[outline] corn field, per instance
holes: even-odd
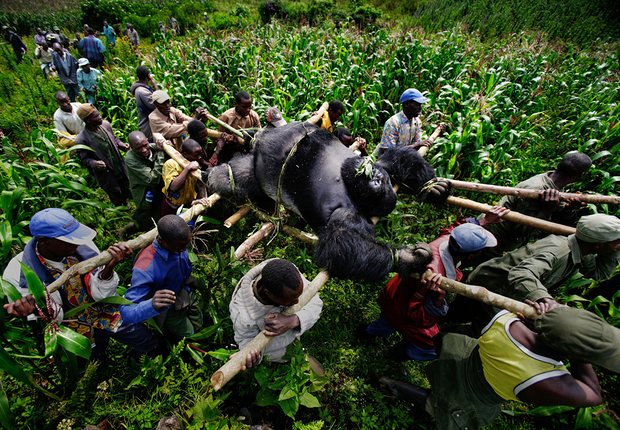
[[[125,39],[120,39],[99,87],[98,106],[122,140],[137,127],[137,111],[130,91],[138,64],[147,64],[157,81],[172,96],[172,105],[188,113],[201,106],[216,116],[234,105],[234,92],[248,90],[261,117],[268,107],[277,105],[287,120],[306,120],[325,101],[339,99],[346,105],[341,124],[369,141],[371,149],[379,142],[385,120],[400,110],[399,95],[407,88],[416,87],[429,97],[421,116],[426,136],[440,123],[447,124],[447,133],[436,141],[427,157],[441,176],[509,186],[536,173],[552,169],[565,152],[579,149],[595,161],[586,177],[572,189],[617,195],[620,178],[620,66],[617,52],[605,44],[589,51],[555,47],[530,34],[518,34],[493,46],[459,31],[430,34],[380,29],[365,32],[327,22],[318,27],[293,27],[278,23],[232,31],[205,30],[155,46],[145,46],[141,57],[135,57]],[[236,210],[225,206],[207,214],[215,235],[203,238],[207,248],[192,252],[193,274],[200,282],[207,327],[194,337],[177,344],[167,356],[134,358],[125,347],[111,343],[109,363],[84,363],[62,350],[41,360],[41,333],[33,332],[29,324],[0,315],[0,395],[0,426],[19,428],[70,429],[99,423],[101,428],[153,429],[161,417],[176,414],[189,429],[239,429],[253,423],[239,417],[239,411],[260,404],[259,415],[278,428],[309,429],[379,429],[432,428],[432,420],[406,403],[384,396],[373,381],[379,375],[391,375],[427,387],[423,363],[395,364],[383,354],[395,341],[394,337],[364,346],[352,339],[357,323],[376,319],[378,285],[332,279],[320,293],[325,306],[320,321],[301,339],[305,351],[297,344],[291,362],[301,363],[306,352],[319,358],[327,372],[327,379],[315,378],[305,366],[269,367],[237,376],[222,392],[213,392],[208,382],[211,374],[231,352],[223,347],[233,339],[227,306],[232,290],[251,264],[232,259],[233,248],[262,223],[250,215],[231,230],[222,229],[219,220]],[[114,230],[131,218],[127,207],[113,208],[72,156],[75,149],[59,150],[52,144],[51,124],[42,124],[27,142],[12,142],[3,137],[0,165],[0,258],[6,261],[27,243],[26,223],[35,211],[51,206],[63,207],[97,230],[100,249],[117,241]],[[491,428],[516,429],[617,428],[620,383],[616,374],[600,372],[606,403],[596,408],[530,408],[520,403],[505,403],[503,415]],[[384,240],[402,244],[433,240],[439,230],[464,213],[448,208],[430,208],[404,196],[390,215],[377,224],[377,236]],[[310,280],[318,271],[312,260],[312,250],[279,233],[262,247],[263,258],[277,257],[290,259]],[[619,297],[587,301],[578,296],[592,283],[575,277],[563,288],[564,299],[596,310],[615,323],[620,313]],[[118,266],[123,286],[130,280],[131,261]],[[277,405],[295,398],[295,408],[279,410]],[[618,208],[601,206],[597,210],[618,214]],[[3,285],[0,294],[9,297],[15,293]],[[315,394],[300,401],[299,392]],[[475,195],[490,202],[496,197]]]

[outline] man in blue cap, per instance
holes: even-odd
[[[96,268],[87,274],[73,276],[58,290],[50,294],[52,300],[50,307],[52,315],[44,315],[37,309],[35,301],[28,289],[26,279],[20,267],[20,262],[32,269],[45,285],[50,284],[73,265],[98,255],[99,251],[92,241],[96,234],[94,230],[80,223],[67,211],[57,208],[50,208],[37,212],[31,219],[29,228],[33,237],[26,245],[23,252],[12,259],[3,273],[3,278],[19,290],[23,298],[11,303],[5,304],[4,308],[9,315],[34,319],[38,317],[45,318],[54,318],[59,322],[63,321],[64,312],[76,307],[90,305],[65,324],[76,331],[88,337],[95,345],[92,358],[102,358],[110,336],[132,347],[139,353],[153,352],[159,344],[157,339],[143,324],[124,325],[117,306],[97,302],[105,298],[115,296],[119,278],[113,269],[117,264],[131,254],[131,250],[124,244],[120,243],[110,246],[107,250],[113,258],[102,268]]]
[[[446,293],[440,288],[442,276],[459,282],[463,276],[460,268],[467,265],[481,251],[487,248],[496,246],[497,242],[493,235],[481,226],[473,223],[466,223],[458,226],[447,235],[447,229],[429,245],[433,253],[433,259],[427,268],[436,274],[430,281],[421,280],[397,275],[388,282],[377,300],[381,310],[381,315],[376,321],[358,328],[357,336],[365,340],[375,336],[386,337],[397,331],[405,338],[390,350],[390,356],[398,361],[412,360],[423,361],[437,358],[435,338],[439,333],[438,321],[447,315],[448,307],[445,297]],[[493,213],[483,222],[497,222],[500,218]]]
[[[422,104],[428,102],[428,98],[424,97],[420,91],[413,88],[409,88],[401,95],[400,100],[402,107],[402,111],[388,119],[385,124],[381,141],[375,151],[380,156],[388,147],[401,146],[412,146],[416,149],[427,144],[421,140],[421,126],[419,118],[418,118],[422,108]]]

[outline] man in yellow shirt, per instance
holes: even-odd
[[[183,205],[191,205],[198,199],[206,198],[206,187],[197,180],[191,173],[201,168],[205,170],[208,166],[207,162],[203,157],[204,152],[202,148],[194,139],[187,139],[181,146],[181,153],[189,162],[183,169],[175,160],[170,159],[165,162],[162,169],[162,174],[164,185],[162,191],[164,195],[161,208],[161,216],[172,214],[176,214],[177,209]]]
[[[335,122],[339,120],[342,115],[344,110],[344,106],[342,102],[338,100],[334,100],[329,103],[327,111],[323,115],[321,119],[321,128],[325,129],[332,134],[334,130],[333,125]]]

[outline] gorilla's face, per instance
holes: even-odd
[[[371,175],[366,173],[361,165],[363,161],[360,157],[353,157],[346,160],[343,164],[341,173],[351,199],[355,203],[361,214],[367,217],[376,216],[384,216],[390,213],[394,209],[396,202],[396,194],[393,189],[389,176],[385,170],[379,166],[373,165]]]
[[[368,184],[372,191],[376,193],[382,193],[386,186],[386,184],[390,183],[389,178],[387,174],[384,170],[380,168],[374,167],[373,170],[373,175]]]

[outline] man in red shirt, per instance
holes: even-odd
[[[463,275],[459,267],[485,248],[496,246],[497,242],[492,234],[480,226],[473,223],[466,223],[455,227],[450,233],[446,232],[429,244],[433,252],[433,259],[427,267],[437,275],[427,282],[409,277],[403,278],[398,275],[391,279],[379,295],[378,302],[381,309],[381,315],[377,320],[360,329],[358,335],[362,337],[375,336],[387,337],[397,330],[405,339],[391,350],[391,355],[398,360],[413,360],[422,361],[435,359],[437,355],[433,338],[439,333],[438,320],[446,315],[448,307],[445,297],[446,293],[440,288],[441,276],[459,281]]]

